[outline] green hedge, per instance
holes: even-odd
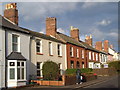
[[[119,73],[120,71],[120,61],[114,61],[109,63],[108,62],[109,67],[115,68]]]
[[[57,64],[55,62],[49,61],[46,61],[46,63],[45,61],[43,65],[42,69],[43,67],[42,73],[43,71],[43,78],[46,80],[55,80],[57,77],[59,72],[59,68]]]
[[[66,71],[66,75],[76,75],[76,70],[78,69],[67,69]],[[80,69],[81,71],[81,73],[92,73],[93,69],[89,68],[84,68]]]

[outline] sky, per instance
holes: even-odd
[[[73,2],[63,2],[59,0],[59,2],[49,2],[45,0],[47,2],[36,2],[38,1],[32,2],[17,2],[17,8],[19,11],[19,26],[30,29],[31,30],[43,33],[45,34],[46,32],[45,27],[45,23],[46,17],[56,17],[57,19],[57,31],[67,35],[70,36],[70,26],[74,26],[75,28],[79,28],[80,31],[79,32],[80,40],[84,41],[85,37],[85,35],[90,35],[91,33],[93,40],[93,45],[96,41],[100,41],[109,40],[110,44],[113,44],[114,48],[118,51],[118,2],[109,2],[106,0],[106,2],[77,2],[79,1]],[[3,12],[5,8],[5,4],[8,2],[2,2],[0,13],[1,14],[3,15]],[[85,1],[89,1],[91,0],[87,0]],[[110,0],[112,1],[114,0]]]

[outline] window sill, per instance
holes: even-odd
[[[54,55],[50,55],[48,56],[52,56]]]
[[[61,58],[63,57],[61,56],[57,56]]]
[[[37,53],[37,55],[44,55],[41,53]]]

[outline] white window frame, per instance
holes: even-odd
[[[94,52],[92,53],[93,59],[94,60],[95,60],[94,56]]]
[[[37,77],[42,77],[43,76],[42,73],[42,69],[43,63],[41,62],[36,62],[39,63],[39,67],[41,68],[37,68],[38,63],[37,65],[36,63],[37,72],[38,70],[40,72],[40,76],[37,75]]]
[[[96,52],[96,61],[98,61],[98,54]]]
[[[73,47],[71,45],[70,48],[70,56],[73,57],[74,55],[73,51]]]
[[[82,50],[82,58],[84,58],[84,50]]]
[[[52,42],[49,42],[49,55],[53,55],[53,49]]]
[[[76,50],[77,58],[79,58],[79,49],[77,48]]]
[[[25,80],[26,80],[26,67],[25,69],[26,65],[26,62],[24,61],[17,61],[17,63],[20,62],[20,66],[17,65],[17,70],[19,68],[20,70],[20,79],[17,78],[18,81]],[[24,69],[24,78],[22,78],[22,69]],[[24,63],[24,66],[22,66],[22,63]],[[18,72],[19,71],[17,71],[17,72]],[[18,76],[18,75],[17,74],[17,76]]]
[[[57,50],[58,56],[62,56],[62,45],[61,44],[57,44]],[[59,49],[58,47],[59,45]],[[59,52],[59,53],[58,54],[58,52]]]
[[[36,51],[37,53],[41,53],[42,55],[42,40],[37,39],[36,42]],[[37,47],[39,47],[39,52],[37,51]],[[37,45],[37,42],[39,42],[39,45]]]
[[[89,60],[91,60],[91,51],[89,51]]]
[[[20,36],[17,34],[12,34],[12,51],[14,52],[20,52]],[[16,36],[17,38],[17,43],[13,42],[13,36]],[[16,44],[17,46],[17,50],[15,51],[13,49],[13,44]]]

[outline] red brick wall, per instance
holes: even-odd
[[[104,42],[104,50],[107,54],[108,52],[109,42],[110,41],[106,40]]]
[[[96,41],[95,47],[96,49],[102,51],[102,41],[98,41],[97,43]]]
[[[92,46],[92,37],[90,36],[86,36],[85,41],[88,45]]]
[[[87,53],[85,51],[85,49],[84,48],[76,46],[71,44],[67,44],[67,68],[70,68],[70,64],[71,60],[74,61],[74,68],[76,68],[76,66],[77,60],[80,64],[80,68],[82,68],[82,62],[84,62],[84,67],[86,68],[87,67],[86,65],[87,61],[86,63],[86,58],[85,54],[84,55],[84,59],[82,59],[81,54],[81,50],[84,50],[84,53]],[[73,55],[74,54],[72,58],[70,55],[70,46],[74,47],[73,48],[73,53],[74,51]],[[77,55],[76,50],[76,49],[79,49],[79,57],[78,59],[76,53]]]

